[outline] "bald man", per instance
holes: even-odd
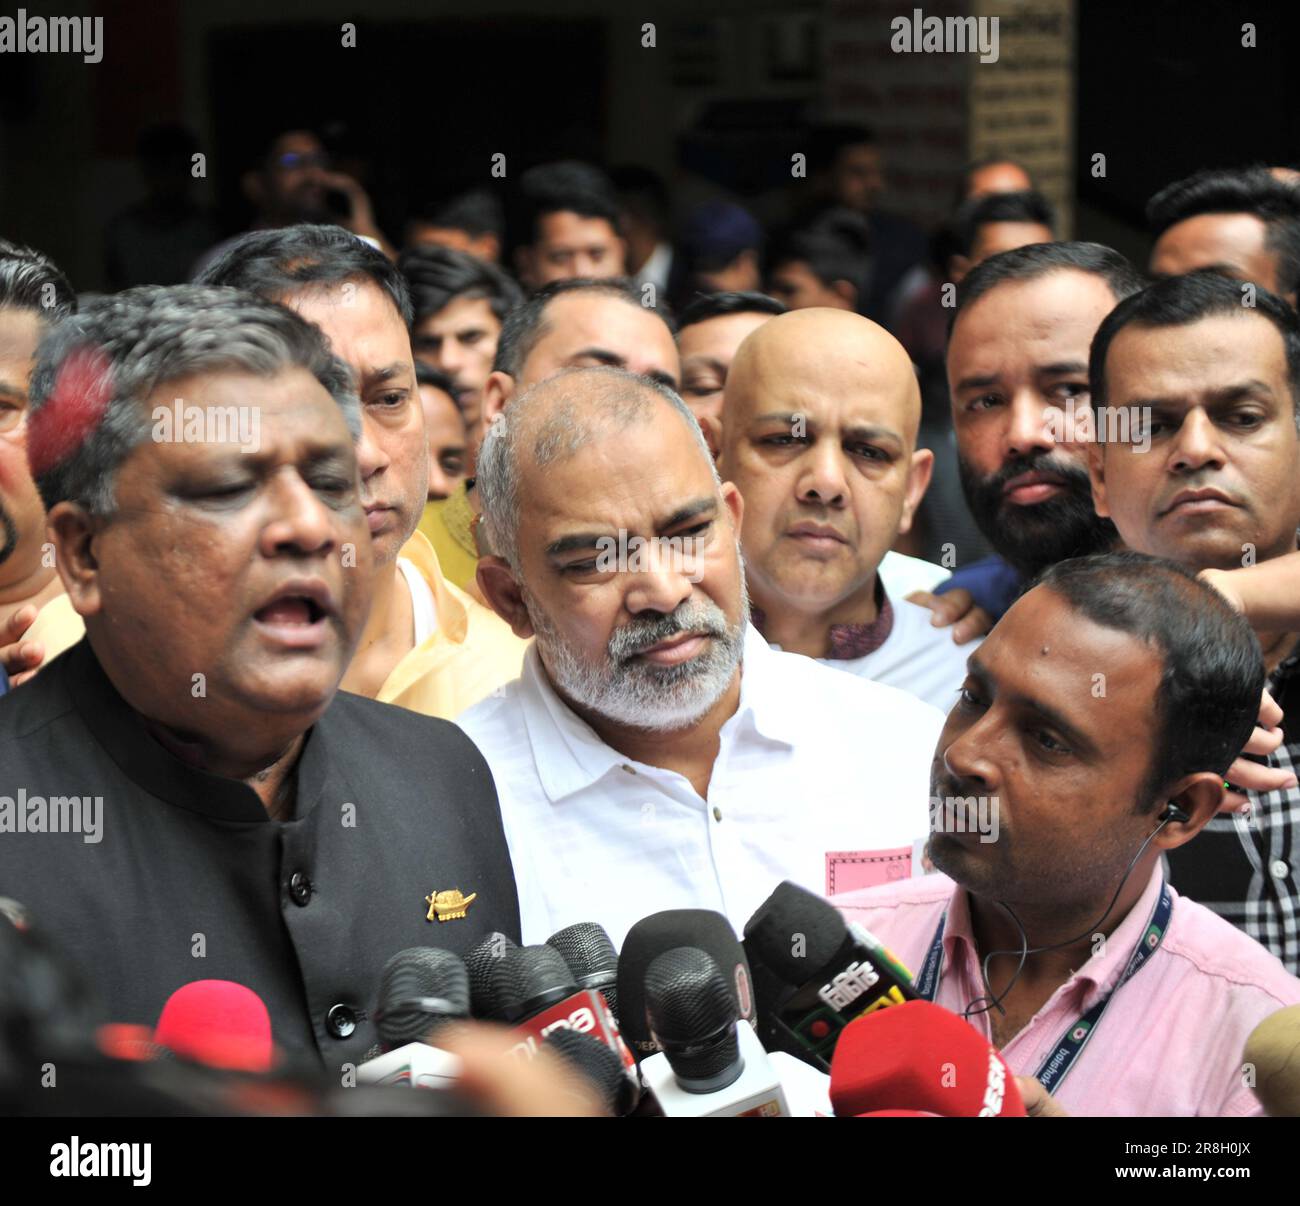
[[[806,309],[773,318],[748,336],[739,348],[726,383],[719,468],[746,500],[741,538],[756,627],[773,646],[823,661],[826,665],[908,691],[945,711],[953,704],[974,642],[958,647],[946,629],[932,627],[930,610],[888,593],[878,570],[897,535],[907,532],[930,480],[934,454],[916,446],[922,401],[909,354],[885,329],[859,315],[828,309]]]
[[[479,588],[520,638],[534,637],[520,679],[458,719],[492,767],[519,883],[525,942],[536,943],[567,924],[596,920],[618,944],[637,919],[665,908],[696,907],[722,911],[739,929],[782,878],[824,894],[909,875],[928,827],[928,767],[943,717],[937,710],[900,691],[822,667],[811,659],[772,651],[750,624],[738,539],[744,508],[738,488],[720,480],[702,434],[686,404],[664,384],[612,368],[582,368],[560,373],[515,397],[486,435],[478,460],[478,487],[489,544],[499,555],[480,558]]]

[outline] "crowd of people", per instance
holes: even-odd
[[[1057,215],[1017,162],[969,164],[950,221],[930,236],[880,207],[884,168],[869,130],[821,131],[808,203],[774,226],[721,199],[678,213],[653,173],[564,162],[534,166],[505,195],[485,186],[440,201],[386,234],[358,182],[332,168],[315,134],[282,133],[246,179],[252,228],[223,240],[189,209],[131,211],[110,229],[111,293],[79,294],[49,256],[11,241],[0,252],[0,898],[63,947],[120,1022],[150,1021],[179,984],[212,976],[251,986],[267,1004],[278,1044],[334,1067],[374,1049],[373,993],[395,951],[427,944],[464,954],[494,931],[530,945],[575,922],[597,922],[618,946],[641,917],[674,907],[715,910],[739,929],[781,880],[821,893],[889,945],[937,1001],[986,1033],[1049,1114],[1258,1114],[1241,1051],[1258,1022],[1300,1000],[1300,318],[1300,186],[1287,168],[1204,169],[1152,197],[1147,264],[1093,242],[1058,241]],[[1049,1069],[1062,1032],[1097,1029],[1065,1079]],[[185,140],[150,143],[159,191]],[[473,902],[444,920],[432,901],[453,889]]]

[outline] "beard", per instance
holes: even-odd
[[[529,592],[523,594],[543,660],[556,688],[567,698],[594,713],[626,727],[655,732],[671,732],[686,728],[700,720],[727,691],[741,662],[745,631],[749,618],[749,600],[742,581],[741,615],[738,625],[730,626],[722,609],[707,599],[685,601],[669,614],[656,613],[651,619],[635,620],[616,629],[609,640],[604,661],[592,666],[562,635]],[[637,655],[681,633],[703,634],[711,638],[704,653],[676,665],[659,666]]]
[[[6,562],[17,549],[18,539],[18,534],[16,522],[0,502],[0,564]]]
[[[1117,542],[1117,532],[1110,520],[1100,516],[1094,510],[1088,473],[1080,467],[1044,453],[1007,462],[990,477],[979,477],[964,458],[959,458],[959,472],[965,498],[978,528],[998,553],[1025,577],[1032,578],[1051,565],[1066,559],[1110,550]],[[1051,473],[1061,480],[1062,493],[1043,502],[1024,507],[1003,500],[1003,487],[1011,479],[1027,472]]]

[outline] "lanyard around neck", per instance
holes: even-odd
[[[1035,1075],[1049,1093],[1054,1092],[1074,1064],[1113,997],[1146,963],[1158,948],[1167,932],[1173,906],[1173,897],[1168,884],[1162,881],[1160,896],[1153,912],[1121,976],[1112,990],[1099,999],[1087,1012],[1070,1026]],[[926,1000],[933,1001],[937,991],[943,962],[943,944],[947,915],[945,910],[914,986],[916,991]]]

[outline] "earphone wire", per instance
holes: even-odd
[[[1166,815],[1144,841],[1132,859],[1106,910],[1098,920],[1076,937],[1054,944],[1033,948],[1029,948],[1027,931],[1009,905],[1000,900],[996,902],[1012,920],[1020,935],[1020,950],[1008,949],[991,951],[982,959],[981,974],[987,993],[971,1001],[962,1013],[967,1020],[974,1016],[995,1009],[1005,1014],[1001,1003],[1012,990],[1020,978],[1029,955],[1060,949],[1069,946],[1096,933],[1112,912],[1135,866],[1149,845],[1165,826],[1176,818],[1172,815]],[[1009,981],[999,994],[994,995],[989,976],[990,961],[999,955],[1019,953],[1019,962]]]

